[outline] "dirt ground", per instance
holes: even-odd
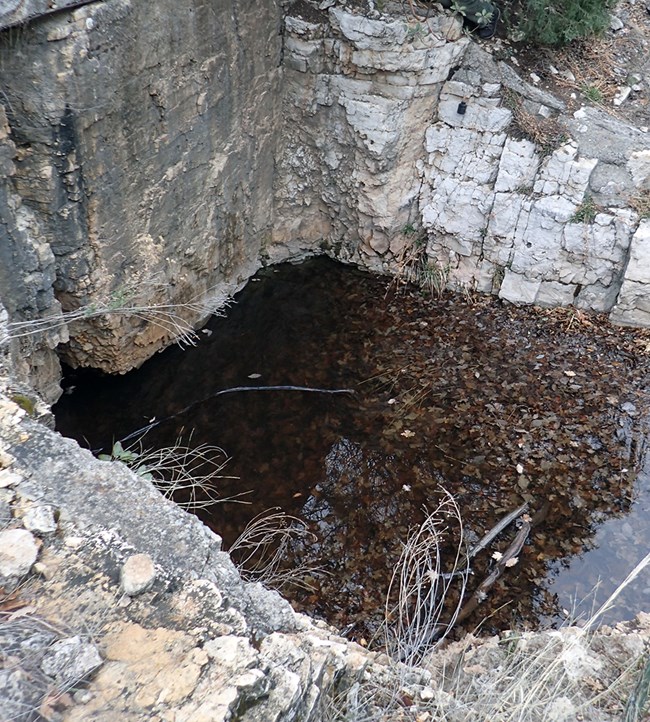
[[[650,4],[646,0],[623,0],[612,8],[610,28],[601,36],[578,40],[560,49],[538,47],[516,40],[516,29],[509,20],[508,3],[504,12],[505,20],[501,25],[497,39],[483,43],[484,48],[510,64],[524,79],[562,99],[570,112],[574,112],[584,105],[595,104],[621,119],[640,127],[650,127]]]

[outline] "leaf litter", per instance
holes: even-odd
[[[82,389],[64,397],[56,418],[61,430],[94,446],[136,429],[143,415],[163,417],[192,400],[259,375],[260,385],[289,384],[327,388],[356,388],[353,397],[269,393],[220,396],[194,408],[191,417],[153,429],[146,442],[164,447],[179,435],[179,427],[192,428],[195,443],[218,443],[231,457],[227,472],[239,480],[223,479],[222,497],[253,489],[251,505],[220,504],[197,514],[230,544],[251,518],[273,506],[304,521],[312,534],[289,543],[285,566],[324,570],[284,592],[297,608],[324,618],[358,640],[371,640],[381,625],[389,580],[408,534],[446,488],[461,506],[468,543],[476,542],[506,514],[528,501],[531,517],[544,506],[546,516],[532,528],[525,546],[460,630],[490,633],[516,626],[532,628],[559,623],[574,606],[574,597],[592,603],[608,594],[650,545],[650,461],[647,453],[649,332],[612,326],[605,317],[567,309],[516,308],[491,297],[468,298],[448,293],[436,299],[413,287],[397,291],[385,280],[317,258],[303,265],[269,269],[243,291],[226,319],[215,319],[199,348],[161,353],[136,374],[99,383],[92,378],[86,394],[78,377],[69,380]],[[505,528],[472,562],[468,593],[478,586],[512,542],[516,527]],[[629,587],[610,621],[633,616],[644,604],[650,584],[642,578]],[[454,538],[445,549],[453,559]]]

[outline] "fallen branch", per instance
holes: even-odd
[[[501,520],[489,531],[484,535],[481,539],[470,551],[468,555],[471,560],[473,558],[483,549],[502,531],[513,521],[525,513],[528,509],[528,502],[525,502],[519,507],[507,515]]]
[[[522,525],[510,546],[497,563],[495,567],[479,586],[473,594],[469,601],[463,606],[456,620],[456,624],[467,618],[487,597],[487,593],[507,567],[514,566],[530,532],[532,523],[528,520],[523,520]]]

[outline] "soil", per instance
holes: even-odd
[[[515,41],[516,31],[513,20],[502,23],[498,36],[494,41],[484,44],[484,48],[511,65],[526,80],[561,99],[571,113],[584,105],[595,104],[617,117],[640,127],[650,126],[650,4],[645,0],[622,0],[612,10],[612,26],[601,36],[577,40],[562,48],[535,47],[527,43]],[[625,87],[632,87],[631,94],[619,105],[613,101]],[[613,31],[612,27],[618,27],[617,18],[623,26]],[[508,15],[515,17],[514,11]]]

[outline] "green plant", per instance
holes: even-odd
[[[573,216],[571,217],[570,222],[575,223],[592,223],[599,211],[598,207],[595,203],[592,196],[590,194],[586,194],[584,200],[576,210]]]
[[[428,29],[426,25],[420,22],[417,22],[413,25],[409,24],[406,26],[407,32],[406,38],[407,42],[412,42],[417,39],[421,38],[427,33]]]
[[[613,4],[612,0],[523,0],[520,20],[517,29],[522,35],[524,40],[537,45],[561,46],[569,43],[576,39],[601,34],[609,25],[609,10]]]
[[[583,87],[581,91],[584,97],[593,102],[598,104],[603,102],[604,97],[602,91],[597,87],[593,85],[588,85]]]
[[[130,467],[133,471],[143,478],[153,482],[153,478],[147,466],[140,461],[141,454],[130,448],[125,449],[119,440],[113,444],[110,454],[99,454],[97,458],[103,461],[118,461],[123,463]]]
[[[15,403],[26,412],[29,416],[34,417],[36,416],[36,403],[33,399],[29,397],[24,394],[19,393],[15,393],[11,395],[11,400]]]

